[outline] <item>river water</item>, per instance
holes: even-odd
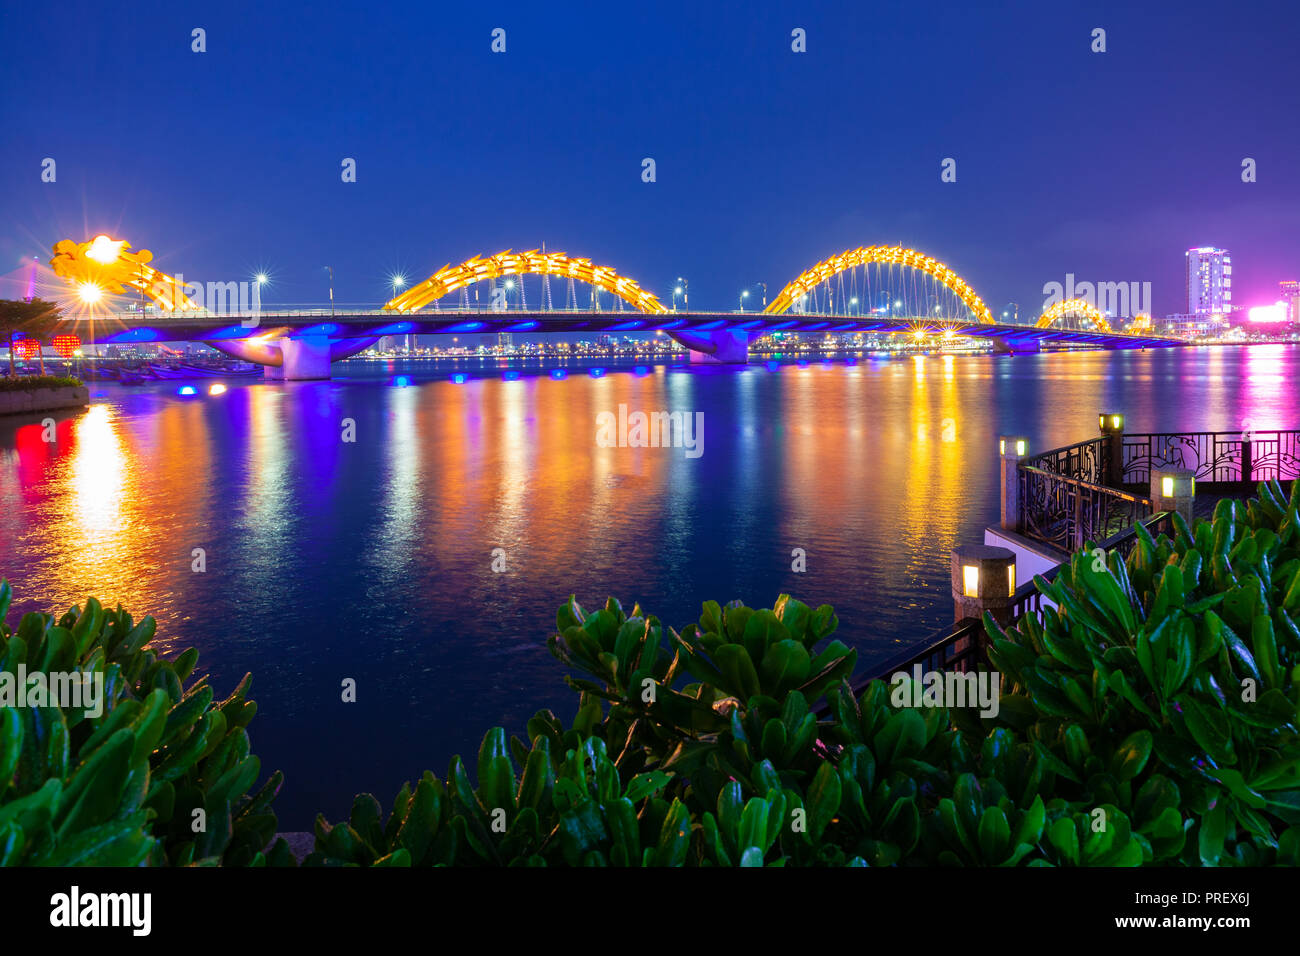
[[[836,607],[842,639],[870,663],[950,622],[948,553],[997,520],[997,436],[1025,434],[1037,451],[1094,436],[1099,412],[1124,412],[1131,431],[1265,429],[1300,425],[1300,346],[1267,346],[1003,356],[853,357],[720,368],[570,364],[565,373],[497,360],[346,362],[320,383],[229,383],[225,394],[179,395],[176,382],[141,386],[93,384],[90,409],[57,415],[52,444],[37,420],[0,419],[0,570],[17,592],[9,623],[23,610],[61,611],[91,595],[159,619],[159,642],[179,650],[195,645],[220,698],[251,670],[259,713],[249,730],[264,767],[287,773],[278,808],[283,829],[308,829],[316,811],[341,818],[357,791],[373,791],[386,807],[401,784],[429,767],[443,774],[452,753],[475,754],[484,729],[497,723],[522,736],[525,720],[541,706],[571,718],[576,701],[544,643],[568,594],[591,606],[613,594],[679,628],[696,618],[705,599],[769,605],[781,592]],[[639,412],[703,412],[700,448],[604,447],[596,440],[598,415]],[[356,702],[341,701],[342,683],[356,680]],[[803,549],[807,570],[794,571],[794,549]]]

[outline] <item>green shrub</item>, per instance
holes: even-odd
[[[0,376],[0,392],[8,392],[27,391],[40,388],[57,388],[79,386],[85,384],[79,379],[72,377],[42,375],[40,376]]]
[[[105,865],[258,864],[277,827],[270,805],[283,780],[277,771],[256,793],[249,793],[261,771],[258,757],[251,755],[246,727],[257,709],[248,696],[250,676],[224,701],[217,701],[206,677],[190,681],[199,654],[193,648],[169,660],[148,645],[156,629],[151,616],[136,623],[126,611],[104,609],[93,599],[55,620],[51,615],[25,614],[14,631],[3,621],[12,596],[8,582],[0,579],[0,674],[14,682],[22,666],[27,674],[85,675],[104,684],[101,716],[87,716],[83,707],[0,706],[0,865]],[[282,840],[273,854],[281,862],[288,854]]]
[[[1214,517],[1155,540],[1143,529],[1127,557],[1087,547],[1039,589],[1054,606],[1005,629],[986,618],[991,657],[1003,679],[999,711],[894,706],[890,684],[873,680],[855,695],[849,682],[857,654],[832,637],[839,623],[828,605],[813,609],[783,594],[771,610],[706,602],[699,620],[678,633],[635,605],[628,612],[614,599],[590,613],[572,598],[559,609],[549,649],[578,675],[565,678],[578,695],[576,715],[567,724],[545,709],[528,721],[522,739],[495,727],[485,734],[472,771],[455,756],[444,779],[430,772],[398,793],[387,816],[373,795],[358,795],[346,822],[316,821],[312,866],[963,866],[1300,865],[1300,487],[1287,500],[1275,483],[1260,486],[1256,500],[1220,503]],[[295,864],[283,840],[263,854],[276,828],[270,806],[280,775],[249,796],[259,770],[244,728],[254,712],[246,679],[230,699],[217,705],[204,679],[183,690],[197,657],[193,650],[166,661],[147,648],[154,626],[90,603],[58,620],[28,614],[12,634],[0,623],[0,666],[104,671],[112,709],[96,722],[66,711],[0,709],[0,862],[212,863]],[[208,811],[209,831],[195,838],[188,822],[197,807]],[[0,584],[0,622],[10,597]]]
[[[1145,861],[1214,865],[1300,861],[1300,741],[1296,698],[1300,681],[1300,523],[1295,490],[1289,503],[1276,483],[1260,485],[1258,498],[1248,502],[1220,501],[1212,521],[1197,521],[1193,529],[1177,516],[1173,538],[1154,539],[1139,525],[1137,545],[1126,560],[1096,551],[1078,552],[1052,583],[1039,588],[1057,606],[1005,633],[991,624],[991,658],[1012,687],[1003,700],[1004,721],[1023,733],[1044,760],[1055,792],[1071,802],[1114,804],[1133,820]]]
[[[1088,547],[1041,590],[1057,606],[1004,631],[989,617],[990,653],[1005,681],[997,717],[981,717],[972,709],[894,707],[888,684],[874,680],[856,697],[847,682],[856,654],[831,637],[837,625],[833,612],[782,596],[771,610],[706,602],[700,620],[679,634],[635,607],[627,614],[616,600],[589,614],[571,598],[558,612],[551,653],[585,676],[566,678],[579,695],[577,714],[568,727],[547,710],[528,721],[525,740],[492,728],[478,752],[476,788],[458,757],[443,780],[430,773],[401,791],[386,822],[374,797],[358,796],[349,821],[332,826],[321,816],[309,865],[1028,865],[1087,866],[1300,864],[1300,745],[1297,691],[1300,657],[1300,535],[1296,491],[1289,502],[1270,484],[1251,503],[1222,503],[1214,519],[1155,542],[1143,528],[1128,559]],[[824,695],[830,715],[819,722],[810,706]]]

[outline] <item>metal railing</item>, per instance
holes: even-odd
[[[1154,507],[1151,499],[1095,482],[1020,464],[1017,469],[1018,491],[1018,526],[1020,533],[1048,544],[1064,552],[1076,550],[1089,540],[1097,541],[1118,533],[1153,513]]]
[[[955,670],[963,672],[991,667],[987,654],[987,638],[982,619],[965,618],[912,645],[871,669],[851,684],[855,697],[859,697],[872,680],[888,681],[893,674],[901,672],[910,675],[918,664],[924,672]],[[1018,586],[1010,605],[1010,626],[1014,626],[1027,614],[1041,614],[1044,597],[1032,579]],[[1136,523],[1095,544],[1106,553],[1117,551],[1125,560],[1138,540]],[[1167,511],[1148,516],[1140,522],[1153,537],[1173,534],[1172,514]],[[1054,581],[1067,560],[1038,575],[1048,582]],[[818,714],[823,718],[829,715],[829,704],[819,709]]]
[[[1049,450],[1023,459],[1020,463],[1022,467],[1031,467],[1063,476],[1097,484],[1103,484],[1110,464],[1110,441],[1100,437]]]
[[[1147,484],[1153,469],[1167,467],[1192,469],[1197,481],[1217,483],[1253,483],[1267,480],[1290,481],[1300,478],[1300,430],[1251,430],[1239,432],[1205,432],[1125,434],[1123,438],[1122,480],[1126,484]]]
[[[1141,523],[1154,538],[1162,534],[1172,535],[1174,530],[1172,513],[1167,511],[1152,514],[1106,538],[1095,542],[1097,547],[1107,553],[1118,551],[1121,557],[1126,559],[1138,540],[1136,525]],[[1011,621],[1013,625],[1028,613],[1039,613],[1042,609],[1043,596],[1032,579],[1018,587],[1011,601],[1010,610]],[[1038,576],[1050,583],[1055,580],[1061,568],[1070,562],[1066,561],[1049,569]]]
[[[336,303],[334,307],[315,305],[293,306],[256,310],[198,309],[183,311],[128,311],[98,314],[93,317],[95,322],[115,321],[137,321],[155,324],[183,324],[210,319],[220,320],[250,318],[271,319],[275,318],[376,316],[398,320],[404,319],[435,320],[444,316],[469,315],[509,319],[513,314],[605,317],[621,315],[634,316],[651,315],[634,310],[613,308],[596,310],[588,309],[534,308],[499,310],[478,306],[465,307],[459,306],[424,310],[417,312],[401,312],[374,307],[373,303],[357,305]],[[84,316],[68,316],[69,321],[84,322],[91,318]],[[656,313],[655,316],[669,316],[673,313]]]

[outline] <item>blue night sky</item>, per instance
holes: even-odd
[[[275,281],[266,304],[326,300],[325,263],[334,266],[340,303],[384,302],[394,270],[416,280],[473,254],[541,246],[605,262],[668,299],[675,276],[687,275],[694,308],[733,308],[739,289],[765,280],[770,294],[814,261],[854,245],[903,242],[948,262],[996,310],[1010,300],[1035,309],[1049,280],[1152,281],[1157,315],[1183,310],[1183,250],[1206,243],[1233,250],[1237,302],[1273,302],[1278,280],[1300,277],[1300,81],[1300,4],[1287,2],[907,3],[412,4],[401,12],[381,3],[7,4],[1,29],[0,273],[11,273],[59,239],[111,232],[154,251],[156,266],[194,280],[237,280],[266,267]],[[1241,183],[1242,157],[1258,161],[1258,183]],[[57,183],[40,182],[42,158],[57,159]],[[940,182],[942,158],[957,159],[957,183]],[[191,28],[207,30],[207,53],[191,53]],[[356,158],[358,182],[340,182],[342,158]],[[1090,52],[1092,28],[1106,28],[1107,53]],[[490,52],[492,28],[507,30],[507,53]],[[791,52],[791,29],[807,30],[807,53]],[[657,183],[641,182],[642,157],[656,159]]]

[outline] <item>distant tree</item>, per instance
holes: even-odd
[[[53,330],[63,319],[61,307],[56,303],[34,298],[30,300],[0,300],[0,334],[8,347],[10,376],[15,374],[12,337],[14,333],[20,331],[31,335],[39,340]],[[45,374],[43,354],[38,353],[41,370],[41,374]]]

